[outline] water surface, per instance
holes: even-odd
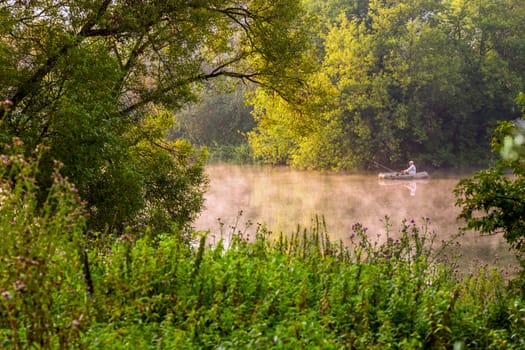
[[[381,240],[385,235],[385,217],[389,218],[392,233],[399,232],[403,219],[422,227],[427,219],[430,223],[428,229],[436,233],[438,240],[447,239],[457,234],[462,223],[456,219],[460,211],[455,205],[455,198],[452,191],[461,176],[434,177],[410,182],[401,180],[378,180],[377,174],[348,174],[307,172],[278,167],[220,165],[208,165],[207,172],[210,178],[210,188],[206,195],[205,208],[194,225],[196,229],[207,230],[216,235],[232,226],[243,231],[248,222],[264,224],[275,234],[281,232],[288,234],[296,231],[298,226],[309,228],[316,215],[324,216],[331,239],[348,241],[354,224],[358,222],[367,227],[370,235]],[[515,264],[513,254],[508,250],[508,246],[500,235],[482,237],[474,232],[470,232],[458,239],[463,254],[471,265],[497,264],[505,268]],[[219,220],[226,225],[221,230]]]

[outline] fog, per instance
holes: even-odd
[[[429,179],[410,182],[397,180],[377,180],[377,174],[363,175],[307,172],[273,167],[220,165],[210,165],[207,170],[210,180],[210,188],[206,195],[205,208],[194,225],[197,230],[208,230],[216,236],[234,226],[243,232],[248,223],[265,224],[275,235],[279,233],[290,234],[296,231],[299,224],[303,228],[310,228],[316,215],[324,216],[331,240],[349,241],[353,225],[358,222],[368,228],[369,235],[374,239],[385,239],[385,216],[389,217],[392,235],[399,233],[403,220],[414,221],[417,226],[423,226],[427,218],[430,222],[429,231],[435,232],[439,240],[446,239],[458,233],[462,223],[456,220],[461,208],[454,206],[455,198],[452,192],[460,177],[437,178],[431,175]],[[514,265],[514,259],[501,235],[480,237],[476,232],[469,232],[458,240],[462,254],[473,264],[497,264],[501,266]],[[254,225],[246,230],[248,234],[255,234]],[[219,219],[226,226],[221,230]]]

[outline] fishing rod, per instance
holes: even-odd
[[[377,165],[375,166],[379,166],[391,172],[396,172],[396,171],[385,166],[373,160],[369,159],[369,161],[373,162],[373,163]]]

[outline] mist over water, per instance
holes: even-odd
[[[378,180],[377,174],[362,175],[308,172],[282,168],[253,166],[209,165],[207,171],[210,178],[210,188],[206,195],[205,208],[193,226],[199,230],[208,230],[217,236],[221,231],[218,219],[226,225],[224,231],[235,225],[238,230],[243,230],[248,222],[264,224],[275,234],[279,233],[290,234],[297,231],[297,227],[310,228],[316,215],[325,218],[331,240],[349,241],[353,225],[358,222],[367,227],[370,236],[381,241],[385,235],[385,216],[389,217],[392,236],[399,232],[403,220],[414,221],[419,226],[423,226],[426,218],[430,219],[429,230],[436,233],[439,241],[457,234],[462,223],[456,220],[461,208],[454,206],[455,198],[452,191],[461,177],[432,178],[410,182],[397,180]],[[479,233],[471,232],[459,238],[461,253],[473,264],[497,264],[503,267],[516,264],[513,256],[501,235],[479,237]],[[255,234],[255,225],[246,232]]]

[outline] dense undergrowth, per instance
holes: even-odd
[[[201,240],[191,245],[176,232],[155,236],[148,228],[128,227],[118,239],[85,232],[82,206],[73,187],[56,170],[53,186],[46,199],[36,198],[35,172],[37,159],[28,161],[14,154],[2,157],[0,217],[0,348],[16,349],[298,349],[521,349],[525,347],[525,304],[518,291],[496,271],[483,269],[476,275],[460,278],[444,258],[450,251],[450,245],[435,242],[433,234],[412,222],[404,222],[400,232],[387,232],[383,243],[376,242],[366,228],[355,223],[350,246],[330,241],[321,220],[308,230],[298,229],[294,235],[271,239],[263,225],[255,227],[255,237],[248,238],[237,227],[227,228],[212,246],[204,233],[194,233]]]

